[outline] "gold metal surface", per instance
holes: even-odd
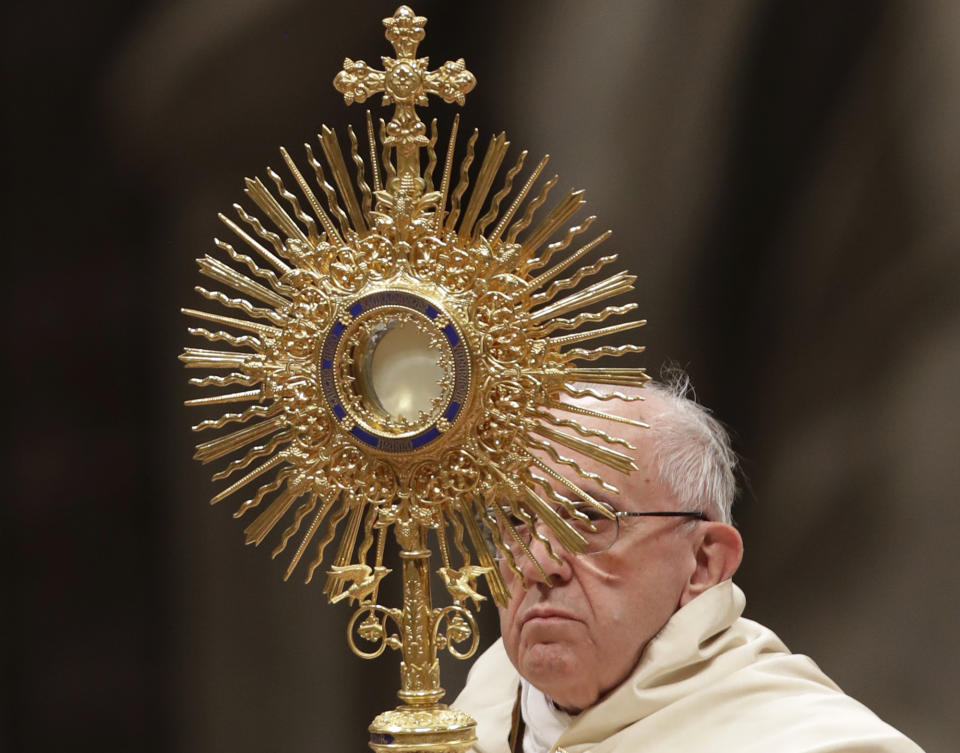
[[[567,254],[568,246],[591,226],[592,216],[552,239],[583,205],[583,191],[573,191],[541,214],[557,176],[540,183],[546,156],[521,180],[526,151],[503,168],[510,145],[503,133],[491,138],[475,167],[477,133],[468,137],[455,173],[459,118],[443,142],[434,120],[429,133],[415,111],[432,94],[459,104],[476,83],[461,58],[430,71],[427,58],[415,57],[427,21],[403,5],[383,25],[397,57],[383,59],[383,70],[347,58],[334,83],[348,104],[379,94],[396,109],[378,132],[368,111],[363,142],[348,128],[349,157],[345,159],[338,134],[325,126],[301,163],[281,148],[288,179],[268,167],[268,181],[247,178],[245,192],[264,220],[234,204],[237,220],[220,217],[242,246],[214,241],[223,256],[198,258],[200,270],[215,286],[196,290],[220,310],[182,309],[185,315],[226,329],[189,328],[204,347],[187,347],[180,358],[188,368],[215,371],[189,381],[205,392],[186,404],[203,408],[229,404],[231,411],[199,422],[193,430],[220,434],[197,445],[196,458],[204,463],[230,458],[213,479],[227,482],[211,502],[244,492],[235,517],[261,510],[245,529],[247,543],[261,544],[286,520],[272,555],[278,556],[295,540],[286,578],[304,562],[307,583],[333,546],[323,590],[331,602],[347,601],[354,609],[348,628],[348,644],[357,655],[371,659],[389,649],[401,651],[401,707],[378,716],[370,728],[372,749],[379,751],[465,751],[475,739],[473,720],[440,704],[438,651],[467,659],[477,648],[478,579],[485,579],[494,602],[505,604],[509,593],[483,538],[484,525],[514,572],[519,566],[501,537],[516,532],[499,518],[504,502],[524,520],[541,519],[565,547],[579,552],[584,541],[554,509],[568,501],[557,489],[597,505],[574,478],[614,488],[561,452],[565,447],[623,472],[633,468],[623,439],[579,423],[579,416],[630,424],[613,412],[589,411],[569,401],[588,394],[603,401],[632,400],[616,391],[576,385],[643,385],[643,369],[580,364],[641,351],[637,346],[586,345],[589,341],[644,324],[638,321],[581,329],[633,311],[633,304],[584,310],[631,289],[635,278],[623,272],[591,281],[616,255],[583,262],[609,235],[603,232]],[[404,597],[398,607],[379,604],[386,541],[391,530],[399,550]],[[449,604],[435,607],[430,584],[434,550]],[[436,144],[447,142],[438,183]],[[551,557],[550,539],[533,527]]]

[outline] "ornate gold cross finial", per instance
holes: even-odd
[[[409,6],[401,5],[391,17],[383,19],[386,38],[394,48],[397,58],[381,57],[385,70],[374,69],[362,60],[345,59],[343,68],[334,79],[334,87],[342,93],[347,104],[364,101],[371,95],[383,92],[383,105],[395,104],[395,110],[387,129],[384,145],[395,147],[397,155],[397,179],[413,171],[419,179],[419,149],[428,143],[425,124],[419,119],[415,107],[428,105],[428,94],[435,94],[448,103],[464,104],[465,96],[476,84],[476,78],[466,69],[464,58],[447,62],[433,71],[428,70],[429,57],[416,58],[416,49],[425,36],[426,18],[415,14]]]

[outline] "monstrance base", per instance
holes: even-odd
[[[476,741],[476,722],[467,714],[440,703],[422,706],[401,706],[378,715],[369,726],[371,748],[378,753],[465,753]]]

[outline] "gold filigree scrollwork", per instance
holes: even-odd
[[[452,605],[436,610],[434,629],[438,649],[445,650],[458,659],[468,659],[474,654],[479,644],[479,632],[475,618],[469,610],[459,605]],[[466,650],[460,651],[456,645],[470,640]]]
[[[398,625],[401,618],[400,610],[390,609],[374,604],[366,604],[356,610],[348,623],[347,634],[348,644],[353,653],[364,659],[373,659],[379,657],[388,648],[399,650],[402,646],[402,641],[398,634],[389,630],[387,626],[388,619]],[[373,650],[365,650],[357,644],[355,635],[376,646]]]

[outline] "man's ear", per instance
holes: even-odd
[[[739,532],[731,525],[712,521],[698,524],[694,541],[696,565],[681,594],[680,606],[684,605],[709,588],[731,577],[740,565],[743,553],[743,543]]]

